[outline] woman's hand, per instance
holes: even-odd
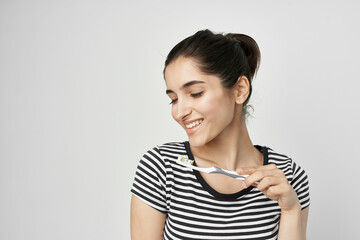
[[[301,210],[301,206],[295,191],[288,182],[283,171],[277,168],[274,164],[257,167],[250,167],[237,169],[237,172],[242,175],[249,175],[243,182],[243,187],[245,188],[251,185],[256,186],[264,195],[273,200],[277,201],[281,209],[281,217],[278,235],[278,239],[302,240],[306,239],[306,227],[308,212],[308,208],[302,211]],[[260,182],[257,185],[256,182]]]
[[[264,195],[273,200],[277,201],[282,211],[290,212],[291,211],[300,211],[301,208],[296,192],[288,182],[283,171],[277,168],[275,164],[270,164],[265,166],[253,167],[249,167],[238,169],[237,168],[236,172],[242,175],[249,175],[242,183],[244,188],[253,185],[257,187]],[[257,185],[256,182],[261,182]]]

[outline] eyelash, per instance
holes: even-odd
[[[200,97],[203,93],[203,91],[202,91],[200,92],[199,92],[191,94],[192,97]]]
[[[203,92],[203,91],[199,92],[190,94],[192,98],[193,97],[196,98],[202,96]],[[173,99],[170,103],[170,105],[176,103],[177,101],[177,99]]]
[[[177,100],[178,99],[173,99],[172,101],[171,99],[170,105],[176,102]]]

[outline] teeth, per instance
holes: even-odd
[[[188,128],[192,128],[196,126],[197,126],[202,123],[202,120],[198,120],[189,124],[185,125],[187,129]]]

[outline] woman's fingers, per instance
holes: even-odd
[[[243,168],[240,168],[236,169],[236,172],[241,175],[249,175],[253,173],[258,169],[260,168],[258,167],[247,167]]]
[[[255,172],[260,170],[264,170],[277,169],[276,165],[274,164],[270,164],[266,165],[257,167],[245,167],[236,169],[236,173],[237,172],[241,175],[249,175]]]
[[[258,189],[263,192],[264,191],[272,186],[275,186],[281,184],[283,181],[284,180],[278,177],[274,177],[270,176],[268,177],[263,178],[257,186]]]
[[[277,168],[274,164],[269,164],[271,165],[267,165],[259,167],[250,167],[238,169],[237,168],[237,172],[240,174],[246,175],[245,174],[249,175],[243,182],[243,187],[246,187],[252,185],[256,185],[256,182],[260,182],[265,178],[270,176],[277,177],[282,177],[282,171]],[[265,181],[269,181],[271,180],[267,180]],[[266,183],[262,184],[263,185]]]
[[[277,201],[280,207],[286,209],[291,209],[299,203],[297,196],[294,190],[289,183],[283,171],[279,169],[273,164],[257,167],[248,167],[235,170],[242,175],[250,175],[246,177],[242,183],[242,186],[245,188],[252,185],[256,186],[264,195],[273,200]]]

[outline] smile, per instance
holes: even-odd
[[[201,124],[203,120],[201,119],[202,120],[198,120],[193,122],[189,124],[187,124],[184,126],[188,129],[194,128],[195,127]]]

